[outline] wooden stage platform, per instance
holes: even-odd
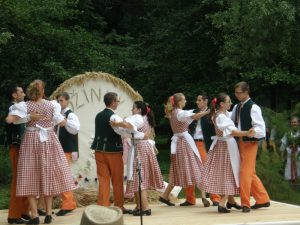
[[[208,225],[212,224],[233,225],[241,225],[245,224],[250,225],[254,225],[266,224],[271,225],[275,224],[286,225],[300,225],[300,206],[291,205],[272,201],[270,207],[251,211],[250,213],[242,213],[241,211],[233,209],[229,214],[219,214],[216,207],[212,207],[204,208],[199,198],[196,205],[197,206],[185,207],[176,206],[174,207],[170,207],[160,204],[155,204],[151,205],[152,215],[143,217],[143,225]],[[58,217],[54,216],[53,225],[79,225],[84,208],[78,208],[71,213],[63,217]],[[140,217],[136,217],[131,215],[124,215],[124,225],[140,225]],[[0,210],[0,225],[7,225],[7,210]],[[44,217],[40,217],[41,224],[43,224]],[[127,208],[133,208],[133,205],[126,205]],[[238,198],[236,202],[239,202]]]

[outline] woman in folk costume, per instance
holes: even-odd
[[[134,216],[140,216],[141,214],[149,216],[151,215],[151,210],[148,203],[147,196],[147,189],[160,189],[164,188],[163,178],[160,169],[156,156],[154,149],[154,144],[153,140],[147,139],[151,132],[151,129],[154,125],[154,118],[152,113],[149,107],[147,107],[145,103],[141,101],[137,101],[133,103],[132,112],[133,115],[126,118],[124,122],[112,122],[111,125],[126,128],[130,133],[130,130],[137,130],[134,133],[134,149],[130,149],[128,156],[127,167],[127,185],[126,192],[127,194],[134,193],[136,201],[137,206],[133,213]],[[141,181],[142,179],[141,188],[141,198],[142,208],[140,208],[139,187],[139,179],[138,174],[136,171],[137,161],[138,157],[140,164]]]
[[[40,224],[37,209],[37,196],[44,196],[46,204],[46,212],[45,223],[49,225],[52,221],[52,201],[53,195],[58,195],[64,192],[70,191],[75,188],[70,168],[68,164],[62,148],[53,128],[56,124],[61,125],[64,121],[64,117],[60,114],[61,108],[59,104],[55,101],[50,101],[43,99],[44,95],[45,85],[43,81],[39,80],[34,80],[29,86],[27,90],[27,95],[31,101],[18,103],[12,106],[11,111],[6,119],[7,123],[13,123],[26,118],[28,114],[35,113],[39,115],[41,119],[35,120],[31,120],[27,118],[26,128],[20,148],[20,154],[18,164],[17,187],[17,196],[27,196],[32,214],[32,218],[27,224]]]
[[[285,174],[284,172],[285,179],[292,181],[290,182],[294,182],[296,181],[298,176],[300,176],[300,161],[299,157],[300,151],[300,132],[299,119],[297,116],[293,116],[290,121],[290,129],[284,136],[281,140],[281,145],[280,150],[285,153],[286,153],[286,157]]]
[[[241,209],[241,206],[236,203],[233,197],[233,195],[239,194],[239,177],[240,159],[238,147],[234,136],[246,136],[251,137],[255,134],[253,129],[246,131],[238,131],[230,117],[228,111],[232,104],[230,98],[227,94],[221,93],[218,97],[213,100],[211,110],[211,118],[215,126],[216,134],[210,148],[204,168],[200,186],[204,191],[211,193],[219,194],[221,198],[218,208],[218,213],[227,213],[231,212],[227,208],[232,208]],[[226,206],[225,205],[228,198]]]
[[[173,134],[171,146],[171,162],[169,176],[169,184],[165,191],[159,199],[159,201],[168,205],[169,206],[173,206],[176,204],[171,203],[169,199],[169,195],[172,190],[175,186],[180,186],[186,188],[196,185],[200,184],[200,177],[202,170],[202,164],[199,152],[192,137],[188,132],[188,126],[193,120],[197,120],[203,116],[206,112],[193,113],[192,110],[183,110],[186,104],[185,96],[181,93],[176,93],[168,99],[165,110],[166,116],[169,120]],[[205,207],[211,206],[209,202],[205,196],[205,192],[201,191],[202,201]]]

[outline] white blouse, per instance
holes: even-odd
[[[9,115],[12,115],[20,117],[20,119],[14,123],[24,123],[29,121],[28,113],[27,110],[27,106],[26,102],[23,101],[23,102],[16,103],[10,107],[9,111]],[[54,108],[54,110],[52,120],[54,122],[54,126],[55,125],[63,121],[64,119],[60,112],[61,112],[61,107],[59,103],[56,101],[54,100],[49,102],[53,103],[52,104]],[[44,101],[46,101],[45,99]]]
[[[223,131],[223,137],[226,137],[231,136],[233,130],[238,130],[238,128],[234,126],[236,125],[234,123],[229,116],[229,114],[226,110],[226,113],[220,113],[216,118],[216,125],[219,130]]]
[[[142,127],[144,122],[143,119],[143,117],[139,114],[135,114],[123,119],[127,122],[130,123],[133,127],[134,128],[130,129],[119,127],[113,127],[114,131],[120,135],[125,138],[132,138],[132,133],[134,134],[134,138],[137,139],[143,139],[144,137],[144,133],[138,131],[138,128]],[[124,120],[119,116],[115,114],[113,114],[110,119],[112,121],[120,122]]]
[[[193,122],[193,119],[191,117],[196,113],[193,113],[193,110],[189,110],[177,109],[177,119],[181,122],[188,122],[189,124]]]

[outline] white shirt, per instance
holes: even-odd
[[[80,128],[80,122],[78,118],[75,114],[75,113],[72,112],[68,114],[67,120],[65,125],[65,129],[71,134],[75,135],[79,132]],[[64,113],[71,109],[68,107],[64,109],[61,112],[62,115],[65,116]],[[59,137],[59,132],[60,128],[59,126],[57,130],[57,134]]]
[[[200,118],[196,123],[197,123],[193,137],[195,139],[202,139],[203,141],[203,133],[200,122]]]
[[[201,118],[196,122],[196,126],[195,131],[193,135],[193,138],[196,139],[202,139],[202,140],[204,139],[203,134],[202,128],[201,125]],[[201,112],[204,112],[208,109],[206,108],[205,110],[201,110]]]
[[[254,137],[259,139],[260,138],[264,138],[266,134],[265,122],[262,116],[261,110],[259,106],[255,104],[253,104],[250,112],[250,116],[252,120],[252,126],[254,129],[256,133]],[[231,118],[234,122],[234,120],[236,117],[236,109],[237,105],[235,105],[232,111]],[[241,124],[239,119],[238,124],[238,129],[241,130]],[[251,99],[249,98],[245,102],[241,103],[244,104]]]

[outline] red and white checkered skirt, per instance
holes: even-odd
[[[45,142],[40,142],[39,137],[39,131],[26,131],[20,149],[18,166],[17,185],[17,196],[27,196],[31,195],[35,196],[46,195],[46,196],[53,195],[57,195],[74,189],[75,187],[70,168],[68,164],[62,148],[54,131],[48,131],[49,139]]]
[[[136,148],[138,156],[140,160],[141,166],[141,176],[142,180],[141,187],[142,190],[155,189],[160,189],[164,188],[163,178],[161,172],[157,159],[152,146],[147,140],[141,140],[136,143]],[[138,174],[136,171],[136,159],[134,160],[133,171],[133,180],[127,182],[127,184],[126,193],[129,194],[134,192],[138,192]]]
[[[190,146],[184,137],[180,136],[177,141],[176,152],[175,154],[171,154],[171,162],[169,176],[169,184],[171,185],[180,186],[185,188],[191,185],[195,185],[200,183],[200,176],[202,173],[202,164],[199,159],[192,150]]]
[[[204,168],[200,184],[200,189],[206,191],[204,192],[222,195],[234,195],[239,194],[239,188],[237,187],[231,165],[230,156],[228,150],[227,142],[223,140],[217,140],[217,142],[212,150],[209,151],[206,162],[204,164]]]

